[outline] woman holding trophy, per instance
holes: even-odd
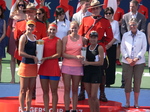
[[[70,24],[70,29],[71,33],[67,36],[63,37],[62,41],[63,43],[63,49],[62,53],[63,57],[62,68],[62,73],[64,84],[64,98],[65,108],[66,112],[70,112],[70,107],[69,109],[70,101],[70,92],[71,80],[72,82],[72,99],[73,111],[71,112],[76,112],[76,110],[78,99],[78,86],[81,79],[81,76],[83,76],[83,69],[81,61],[83,57],[82,55],[81,57],[81,49],[83,46],[85,42],[85,39],[78,35],[79,24],[75,21],[72,21]]]
[[[104,54],[103,47],[96,43],[98,43],[98,33],[95,31],[91,31],[89,35],[89,41],[90,45],[87,47],[86,52],[86,56],[84,61],[82,62],[84,66],[84,75],[82,79],[83,83],[84,81],[84,86],[86,91],[88,95],[88,100],[90,108],[90,112],[100,112],[99,107],[99,101],[97,97],[98,89],[100,85],[101,82],[102,84],[102,76],[103,72],[102,71],[102,67],[104,59]]]
[[[30,112],[31,103],[32,99],[32,94],[34,89],[37,73],[37,64],[38,60],[36,56],[36,36],[33,34],[32,33],[35,27],[36,22],[32,20],[28,20],[26,24],[26,32],[20,37],[19,44],[19,55],[22,56],[22,60],[19,67],[18,74],[20,77],[20,87],[19,100],[20,106],[23,112]],[[24,107],[25,98],[26,96],[26,111]]]
[[[57,31],[57,25],[55,23],[51,23],[50,25],[49,23],[48,31],[47,31],[49,36],[47,37],[42,38],[42,39],[44,42],[43,57],[41,61],[41,65],[40,65],[38,73],[40,76],[41,85],[43,92],[43,98],[45,110],[45,112],[49,112],[49,87],[50,87],[52,94],[52,112],[56,112],[57,110],[58,95],[57,93],[58,85],[60,78],[60,69],[58,61],[58,58],[60,58],[62,50],[62,44],[61,40],[57,37],[55,35]]]

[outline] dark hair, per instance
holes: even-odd
[[[114,13],[114,11],[112,7],[108,7],[104,10],[104,14],[106,14],[109,10],[113,15]]]
[[[65,12],[63,8],[56,8],[55,12],[56,16],[55,18],[56,22],[57,25],[57,21],[58,15],[62,15],[60,14],[65,13]],[[65,23],[65,19],[64,17],[64,21]]]
[[[43,21],[46,22],[47,20],[46,13],[44,9],[42,8],[38,8],[37,11],[39,10],[44,14],[43,19]]]
[[[2,7],[0,6],[1,13],[0,18],[3,19],[4,19],[4,11]]]
[[[93,37],[98,37],[98,35],[97,31],[94,31],[94,30],[90,32],[89,36],[91,37],[95,36]]]

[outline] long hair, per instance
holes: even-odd
[[[42,19],[43,22],[46,23],[47,19],[45,10],[43,8],[39,8],[38,7],[37,12],[38,10],[42,12],[44,15]],[[36,18],[37,18],[37,17],[36,16]]]
[[[3,19],[4,19],[4,11],[2,7],[0,6],[1,13],[0,18]]]
[[[16,14],[17,14],[18,9],[19,10],[18,6],[20,2],[23,2],[24,6],[24,9],[26,9],[26,2],[23,0],[18,0],[16,4],[14,12],[11,13]]]

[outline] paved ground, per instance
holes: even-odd
[[[120,102],[121,102],[123,107],[125,104],[125,100],[124,89],[118,88],[106,88],[106,95],[109,101],[110,100]],[[14,96],[18,96],[19,92],[19,84],[2,83],[1,83],[0,84],[0,97]],[[150,90],[148,89],[141,89],[141,91],[139,99],[139,105],[142,106],[150,106]],[[134,100],[133,95],[133,91],[131,94],[131,106],[135,105],[133,103]]]

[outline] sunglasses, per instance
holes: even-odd
[[[24,7],[26,5],[22,4],[18,4],[18,7],[22,7],[20,6]]]
[[[41,15],[43,13],[36,13],[36,15]]]
[[[60,15],[65,15],[65,13],[62,13],[58,15],[62,16]]]
[[[111,15],[113,13],[105,13],[105,15]]]

